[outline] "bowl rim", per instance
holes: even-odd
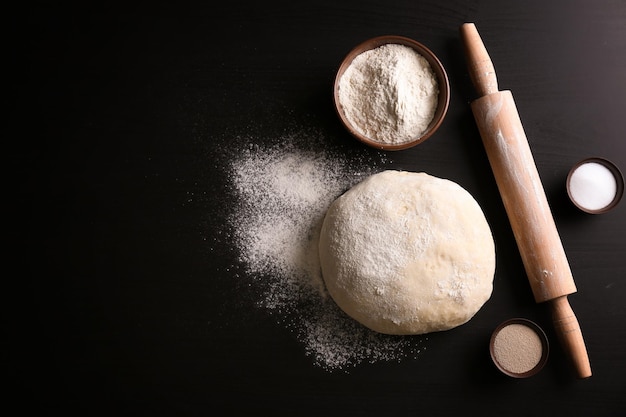
[[[442,124],[448,111],[450,98],[450,87],[447,72],[438,57],[425,45],[409,37],[397,35],[383,35],[368,39],[353,47],[343,59],[336,73],[333,88],[333,101],[336,112],[345,128],[358,140],[372,147],[383,150],[403,150],[424,142],[434,134]],[[355,58],[362,53],[386,44],[399,44],[411,47],[428,61],[437,78],[439,90],[437,109],[429,125],[423,134],[419,137],[399,143],[387,144],[366,136],[357,131],[346,117],[339,99],[339,82],[346,70]]]
[[[568,173],[566,180],[566,190],[569,198],[573,205],[582,211],[589,214],[602,214],[610,211],[618,205],[624,193],[624,178],[622,173],[615,163],[603,157],[593,156],[581,160],[574,164]],[[570,184],[573,173],[581,166],[587,163],[591,163],[593,162],[598,163],[606,167],[615,177],[617,189],[613,200],[606,206],[599,209],[590,209],[578,204],[572,195]]]
[[[543,329],[536,323],[528,319],[516,317],[504,321],[497,326],[492,333],[489,344],[489,349],[491,358],[495,366],[505,375],[515,378],[527,378],[533,376],[543,369],[548,360],[550,347],[547,336]],[[513,372],[505,368],[498,362],[494,349],[494,344],[497,334],[504,328],[513,324],[519,324],[524,325],[534,330],[541,340],[542,348],[542,354],[537,364],[531,369],[522,373]]]

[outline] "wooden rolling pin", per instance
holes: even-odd
[[[471,79],[481,97],[470,104],[499,190],[501,195],[536,302],[549,302],[552,309],[552,316],[556,332],[564,349],[570,357],[579,378],[590,377],[592,373],[583,337],[576,317],[569,304],[567,296],[577,291],[574,280],[522,125],[512,95],[510,91],[499,91],[495,69],[476,28],[473,23],[466,23],[460,27]]]

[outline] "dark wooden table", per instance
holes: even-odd
[[[283,2],[271,1],[172,6],[138,5],[25,6],[9,18],[9,55],[3,62],[10,71],[6,135],[9,180],[8,257],[5,292],[3,375],[12,388],[3,394],[24,413],[55,410],[67,415],[252,415],[262,411],[272,415],[500,415],[619,416],[626,408],[626,201],[611,213],[595,216],[579,213],[568,200],[563,186],[570,166],[588,156],[606,156],[626,171],[626,3],[622,1],[352,1]],[[235,202],[229,188],[230,145],[279,143],[284,135],[316,131],[330,146],[381,160],[383,168],[422,171],[459,182],[477,198],[492,228],[498,251],[494,295],[469,323],[450,331],[429,335],[418,357],[389,362],[364,363],[333,373],[315,365],[284,318],[256,306],[254,280],[246,275],[227,234],[226,219]],[[583,329],[594,375],[588,380],[575,380],[552,331],[547,307],[535,303],[468,104],[477,96],[468,77],[458,31],[463,22],[475,22],[495,64],[501,88],[512,90],[579,290],[569,298]],[[419,147],[384,155],[359,145],[343,130],[332,108],[331,92],[335,71],[348,50],[365,39],[384,34],[404,35],[431,47],[447,69],[451,85],[450,112],[437,134]],[[487,341],[497,323],[512,317],[528,317],[544,327],[552,344],[550,359],[541,373],[525,381],[499,375],[488,358]]]

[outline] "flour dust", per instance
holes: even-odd
[[[321,274],[317,248],[321,226],[326,211],[332,201],[356,183],[380,170],[377,166],[384,162],[381,155],[374,161],[371,156],[338,156],[322,150],[307,150],[299,148],[293,137],[286,137],[276,146],[249,145],[232,158],[229,167],[229,188],[237,202],[228,220],[242,267],[258,297],[256,301],[258,306],[277,316],[279,322],[291,330],[304,345],[306,354],[312,357],[315,364],[327,370],[347,369],[363,362],[389,361],[417,355],[423,348],[421,338],[390,336],[372,332],[344,314],[334,303],[326,291]]]

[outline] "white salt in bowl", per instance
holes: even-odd
[[[448,110],[450,95],[450,88],[447,74],[441,62],[432,51],[422,44],[410,38],[392,35],[374,37],[365,41],[353,48],[343,60],[337,72],[334,84],[334,105],[341,122],[351,135],[366,145],[379,149],[392,151],[406,149],[422,143],[433,135],[441,125]],[[340,100],[339,91],[340,80],[355,58],[365,52],[379,47],[386,44],[395,44],[404,45],[412,48],[427,61],[436,77],[438,85],[438,97],[437,106],[433,117],[423,133],[416,137],[408,137],[397,143],[385,143],[373,137],[368,137],[358,131],[348,118]]]
[[[571,168],[566,181],[566,187],[569,198],[576,207],[582,211],[591,214],[600,214],[608,212],[617,206],[623,196],[624,190],[624,178],[618,167],[610,161],[604,158],[596,157],[581,160]]]

